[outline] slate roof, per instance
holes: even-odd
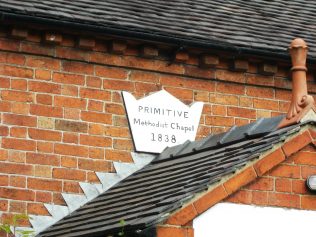
[[[288,57],[286,50],[290,41],[297,36],[305,39],[310,47],[310,55],[312,59],[316,59],[316,28],[316,2],[301,0],[280,0],[276,1],[262,0],[177,0],[170,1],[160,0],[87,0],[66,1],[60,0],[0,0],[0,10],[3,19],[9,19],[15,14],[43,20],[55,20],[59,22],[70,23],[80,23],[79,29],[85,29],[84,26],[94,27],[98,31],[137,37],[143,39],[147,38],[159,40],[173,40],[179,44],[205,45],[204,47],[212,46],[234,49],[238,51],[245,50],[260,52],[275,53]],[[46,24],[55,24],[51,21],[47,21]]]
[[[171,148],[167,148],[148,165],[141,169],[98,197],[44,231],[38,236],[43,237],[61,236],[65,237],[78,236],[113,236],[121,230],[120,220],[124,220],[126,224],[123,229],[132,236],[136,233],[140,234],[147,231],[156,224],[167,218],[170,213],[178,209],[187,201],[193,198],[200,193],[207,190],[209,186],[218,182],[225,177],[232,174],[277,144],[283,141],[289,136],[300,131],[302,124],[295,125],[279,129],[277,127],[283,116],[266,119],[259,119],[254,123],[240,127],[234,127],[226,133],[210,136],[202,140],[194,142],[188,142]]]

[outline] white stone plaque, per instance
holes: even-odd
[[[130,127],[136,151],[155,153],[161,153],[165,148],[181,144],[188,140],[194,141],[197,131],[203,107],[203,102],[196,102],[189,106],[186,105],[163,89],[160,91],[138,100],[135,99],[133,95],[127,92],[122,92],[123,97]]]

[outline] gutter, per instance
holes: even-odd
[[[104,35],[122,36],[130,39],[147,41],[170,44],[178,46],[187,47],[222,50],[236,53],[239,55],[243,54],[250,55],[254,55],[274,59],[279,58],[288,61],[290,60],[289,56],[287,52],[275,52],[263,49],[257,49],[246,47],[235,46],[231,44],[194,39],[177,37],[173,35],[155,33],[151,32],[142,32],[138,29],[124,28],[125,27],[120,28],[115,26],[106,26],[94,25],[90,23],[81,23],[59,19],[51,19],[38,16],[33,16],[22,14],[4,12],[0,12],[0,18],[2,22],[12,23],[11,22],[22,24],[32,24],[48,26],[59,29],[62,28],[71,28],[80,32],[90,32],[95,34]],[[309,61],[316,62],[316,59],[311,58]]]

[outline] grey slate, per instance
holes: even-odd
[[[126,223],[124,229],[126,233],[132,234],[145,232],[151,227],[165,219],[173,211],[178,209],[188,200],[208,189],[210,185],[218,182],[228,174],[232,174],[252,160],[256,159],[263,153],[284,140],[293,133],[298,133],[304,124],[299,124],[281,129],[276,129],[282,117],[277,118],[263,119],[252,124],[240,127],[235,127],[232,131],[206,138],[203,143],[199,142],[187,142],[174,148],[168,148],[149,164],[125,179],[60,221],[41,233],[39,237],[60,236],[66,237],[77,236],[116,236],[122,227],[119,223],[123,219]],[[224,139],[221,143],[214,142],[218,145],[205,146],[205,141],[210,141],[214,138],[215,142]],[[236,136],[237,130],[242,136]]]
[[[100,1],[94,0],[67,1],[61,0],[25,0],[21,1],[13,0],[0,0],[0,12],[16,14],[68,22],[102,27],[132,32],[190,40],[203,43],[210,43],[224,46],[245,48],[251,50],[262,50],[279,53],[285,53],[290,41],[295,37],[301,37],[305,39],[310,47],[310,58],[316,58],[316,33],[315,26],[316,2],[300,0],[280,0],[276,1],[260,0],[179,0],[168,1],[160,0],[104,0]]]

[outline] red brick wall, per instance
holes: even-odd
[[[235,60],[235,56],[210,51],[208,56],[194,52],[176,54],[175,61],[171,61],[173,47],[152,46],[148,47],[141,43],[119,41],[111,39],[87,39],[76,36],[55,34],[54,38],[44,32],[33,30],[6,29],[0,31],[0,162],[0,211],[7,213],[26,211],[31,214],[48,214],[42,203],[64,204],[60,192],[81,193],[78,181],[98,182],[95,171],[115,172],[111,161],[132,162],[130,152],[133,148],[120,93],[122,90],[129,91],[138,97],[143,97],[154,91],[164,89],[188,104],[197,101],[205,102],[198,133],[198,138],[227,130],[230,126],[246,124],[260,117],[270,117],[286,111],[290,97],[288,73],[289,64],[273,64],[261,59]],[[316,86],[312,83],[313,77],[309,76],[311,92],[316,92]],[[219,57],[214,54],[223,55]]]
[[[252,183],[248,185],[227,199],[228,202],[240,203],[264,206],[271,206],[292,208],[310,210],[316,210],[316,196],[307,189],[305,183],[307,178],[311,175],[316,175],[316,149],[314,145],[309,145],[283,162],[275,168]]]

